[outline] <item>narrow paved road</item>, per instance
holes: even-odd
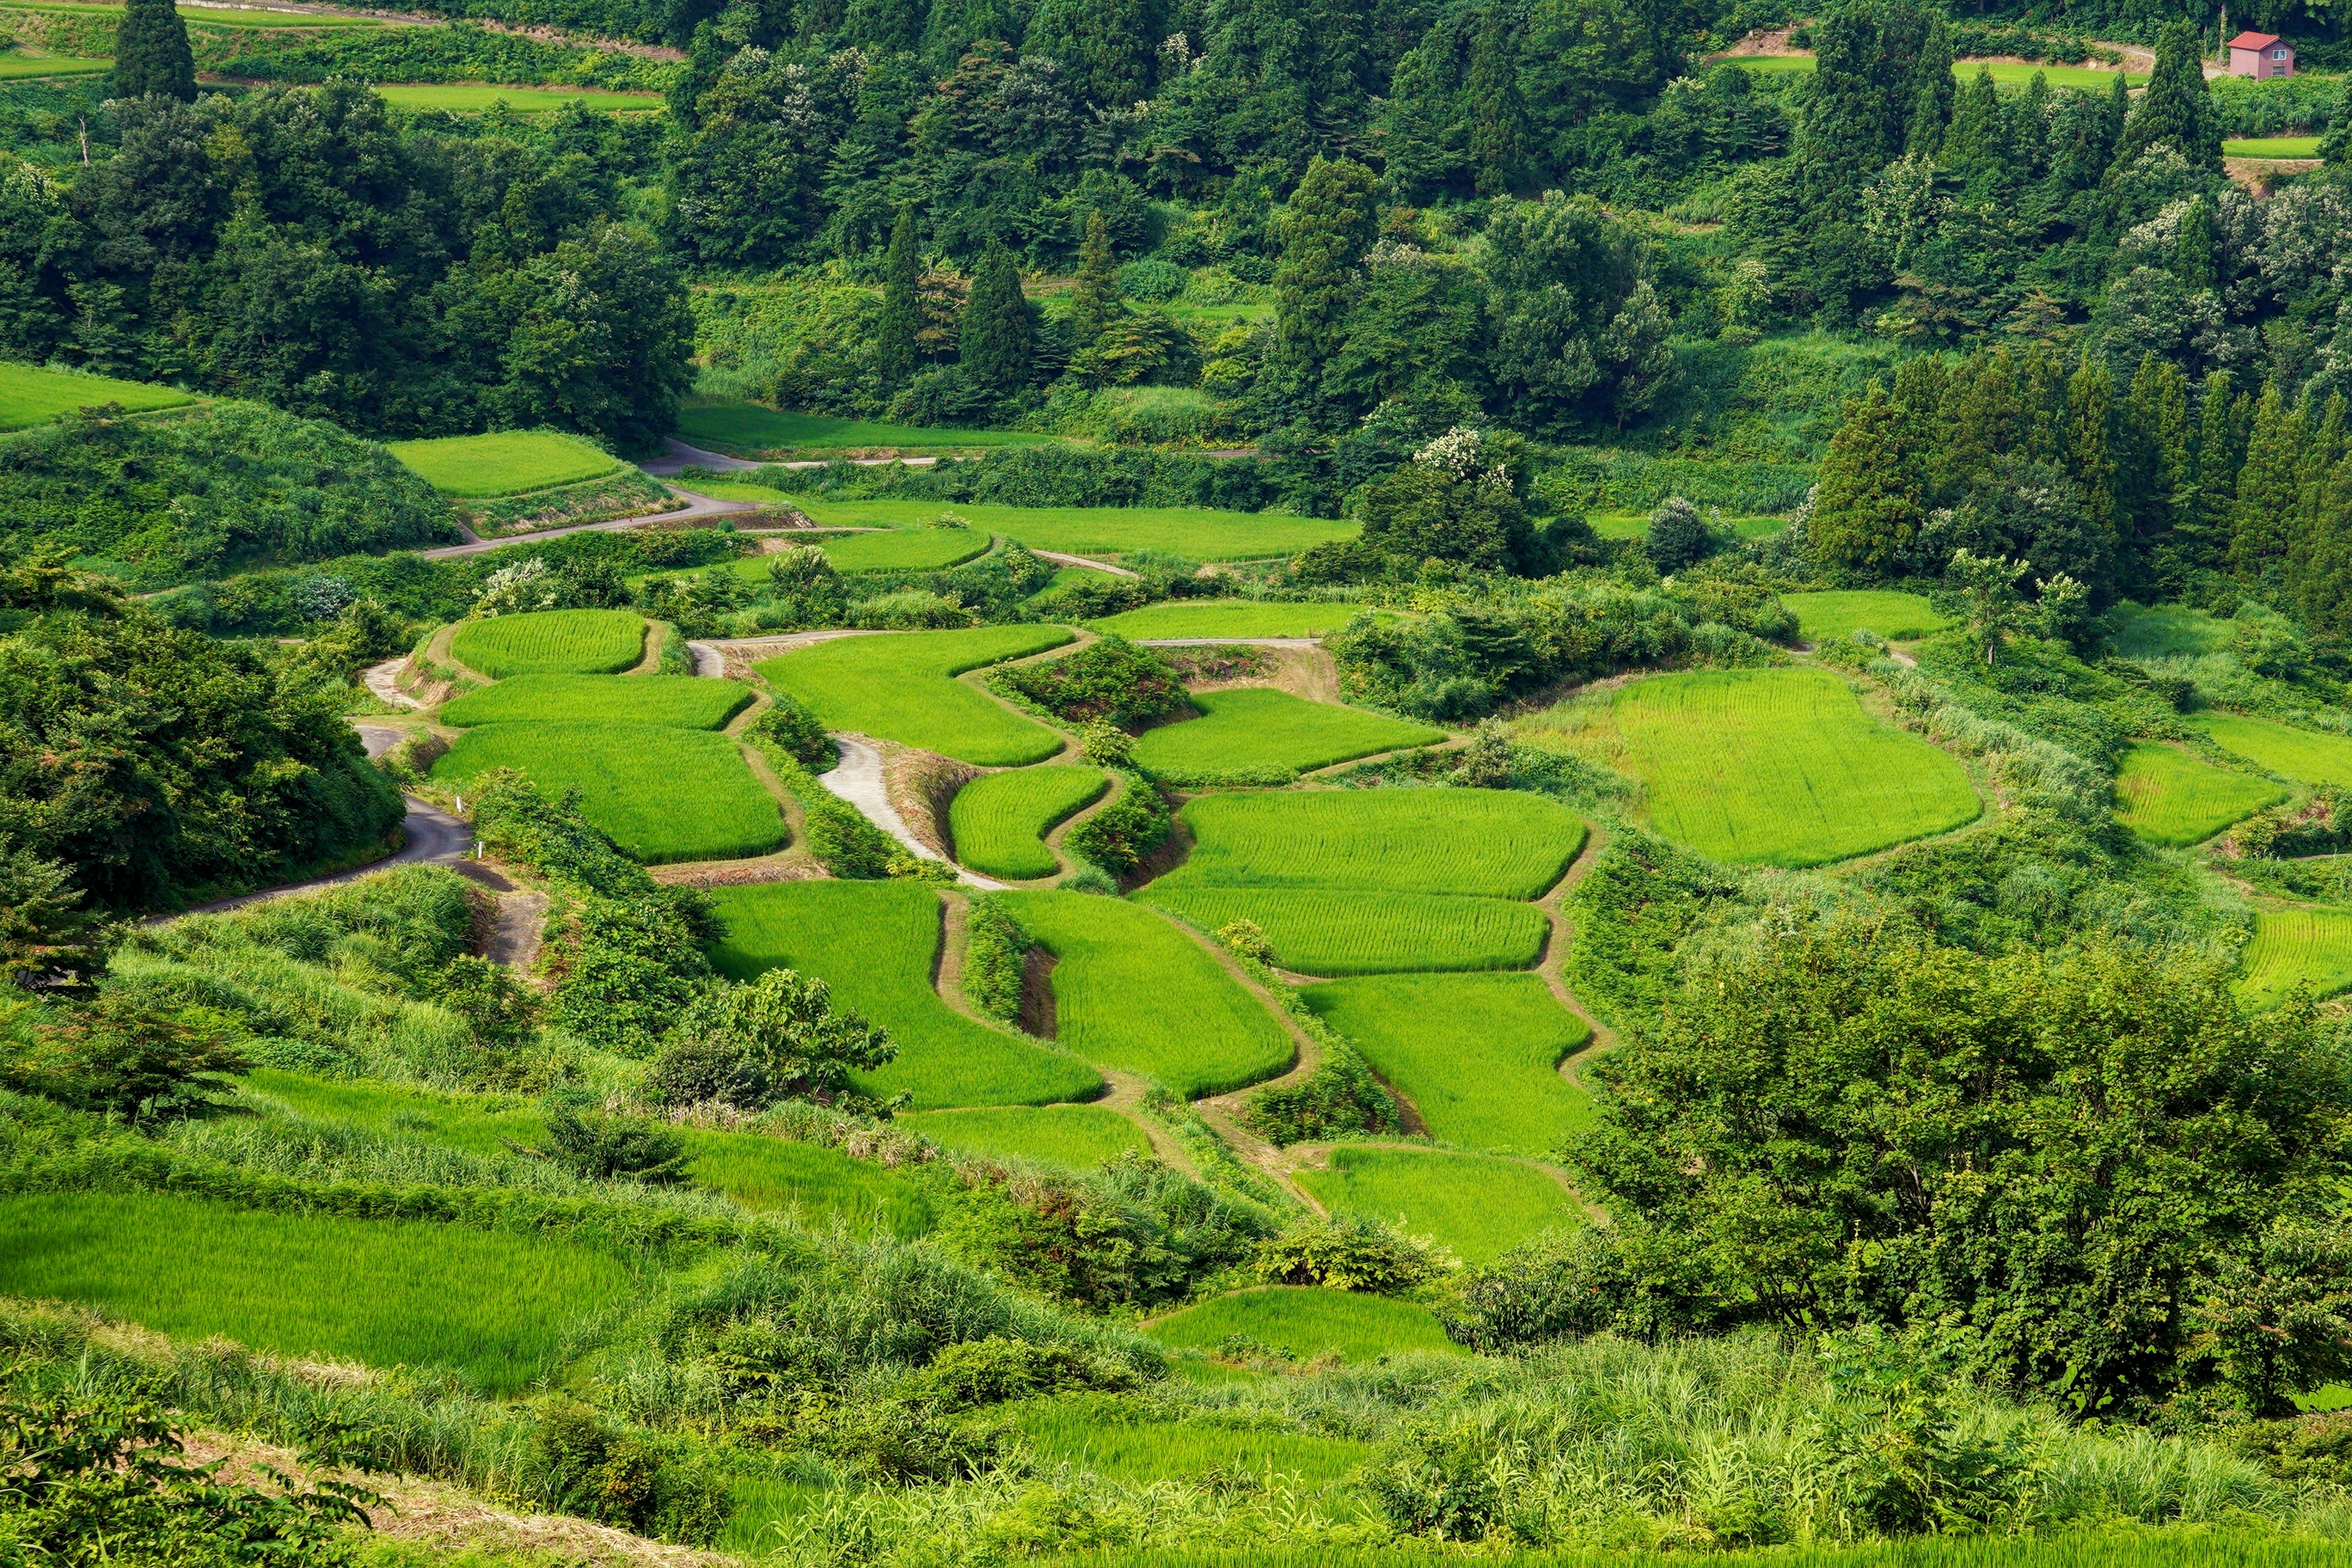
[[[501,876],[467,858],[474,842],[470,825],[414,796],[406,796],[405,845],[393,855],[348,870],[195,906],[184,913],[222,913],[278,897],[334,886],[401,865],[429,864],[447,866],[493,888],[507,891],[512,886]]]
[[[818,782],[837,796],[850,804],[917,858],[945,864],[941,857],[917,838],[889,798],[879,751],[864,741],[836,732],[832,737],[840,752],[840,762],[835,769],[819,776]],[[1002,889],[1005,884],[959,869],[959,879],[967,885],[991,890]]]
[[[764,509],[750,503],[723,500],[698,495],[674,486],[667,487],[688,504],[662,513],[573,525],[488,539],[475,538],[460,545],[442,547],[420,552],[425,559],[443,559],[467,555],[583,532],[621,531],[658,524],[665,525],[694,521],[700,518],[756,512]]]

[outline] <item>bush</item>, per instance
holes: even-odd
[[[760,1110],[782,1099],[810,1099],[828,1104],[847,1095],[853,1071],[869,1071],[895,1058],[898,1050],[887,1032],[851,1009],[835,1006],[826,982],[777,968],[743,985],[706,987],[677,1022],[674,1039],[656,1061],[651,1081],[677,1104],[698,1099],[720,1099],[748,1110]],[[725,1092],[695,1095],[683,1092],[715,1079]]]
[[[531,1441],[533,1456],[553,1479],[563,1509],[639,1533],[689,1545],[710,1545],[731,1515],[733,1508],[724,1481],[707,1462],[698,1462],[680,1446],[663,1442],[645,1433],[616,1430],[591,1408],[570,1400],[557,1400],[541,1408]]]
[[[852,624],[859,628],[893,630],[954,629],[977,626],[979,617],[955,598],[925,589],[902,589],[852,605]]]
[[[1334,1219],[1301,1226],[1262,1244],[1252,1266],[1259,1277],[1272,1283],[1321,1287],[1378,1294],[1403,1294],[1439,1276],[1444,1267],[1427,1245],[1365,1220]]]
[[[1098,721],[1133,731],[1155,719],[1191,707],[1180,674],[1154,650],[1139,646],[1115,635],[1108,635],[1061,658],[1008,667],[991,678],[991,684],[1007,695],[1028,700],[1066,722],[1084,724]]]
[[[1123,790],[1119,797],[1078,825],[1065,837],[1066,849],[1115,877],[1125,877],[1164,843],[1174,823],[1171,812],[1156,786],[1132,773],[1122,773]]]
[[[552,1096],[546,1109],[546,1144],[534,1150],[508,1145],[543,1158],[583,1180],[631,1180],[652,1184],[682,1183],[688,1157],[683,1141],[676,1131],[645,1118],[611,1115],[577,1094]]]
[[[1696,563],[1713,552],[1716,542],[1696,506],[1677,495],[1662,502],[1652,514],[1644,548],[1659,573],[1674,574]]]
[[[234,1087],[229,1079],[247,1069],[246,1057],[231,1043],[236,1021],[205,1006],[154,1010],[119,994],[102,994],[89,1005],[69,1009],[63,1022],[34,1024],[26,1038],[11,1043],[0,1061],[0,1086],[135,1123],[162,1121],[208,1112],[217,1105],[215,1096]]]
[[[810,771],[817,773],[830,772],[839,762],[838,749],[820,721],[790,694],[777,690],[772,706],[748,728],[749,737],[768,742]]]
[[[1379,1083],[1368,1064],[1352,1049],[1325,1042],[1322,1060],[1306,1079],[1293,1085],[1263,1089],[1248,1102],[1241,1118],[1244,1125],[1280,1146],[1309,1140],[1328,1140],[1351,1134],[1397,1132],[1402,1125],[1395,1102]]]
[[[967,921],[968,939],[961,984],[968,999],[985,1016],[1008,1024],[1017,1022],[1020,1011],[1027,954],[1032,942],[1028,934],[1000,900],[983,896],[971,901]]]
[[[950,1345],[904,1386],[908,1397],[952,1414],[977,1406],[1076,1390],[1122,1392],[1138,1387],[1140,1381],[1132,1369],[1118,1363],[1099,1360],[1068,1346],[1035,1344],[1023,1340],[992,1337]]]

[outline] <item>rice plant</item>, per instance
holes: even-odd
[[[643,657],[648,622],[635,612],[604,608],[544,611],[466,621],[457,627],[449,651],[457,661],[494,679],[546,673],[609,674],[633,668]]]
[[[1180,888],[1334,888],[1528,900],[1538,897],[1557,881],[1585,840],[1584,824],[1573,812],[1539,795],[1519,792],[1450,789],[1300,791],[1207,795],[1187,803],[1180,816],[1194,845],[1184,865],[1151,885],[1155,892]]]
[[[539,674],[514,677],[475,690],[443,705],[436,715],[441,721],[459,728],[494,723],[595,721],[716,731],[755,699],[750,689],[738,682],[673,676],[624,677],[590,675]]]
[[[1089,764],[1010,770],[981,776],[961,788],[950,805],[950,826],[959,861],[990,876],[1019,880],[1050,878],[1059,869],[1059,862],[1042,839],[1054,826],[1100,797],[1108,786],[1108,774]]]
[[[759,664],[759,674],[807,706],[828,730],[865,733],[982,766],[1021,766],[1045,760],[1063,749],[1062,737],[952,677],[966,670],[1055,647],[1072,639],[1071,632],[1055,626],[1001,626],[958,631],[891,633],[832,639]]]
[[[1549,927],[1541,911],[1525,903],[1448,895],[1364,891],[1349,889],[1257,889],[1169,887],[1162,883],[1142,895],[1143,900],[1174,912],[1202,930],[1214,931],[1239,919],[1260,927],[1280,968],[1326,977],[1419,971],[1514,970],[1534,964],[1543,951]]]
[[[647,863],[735,858],[769,853],[789,842],[789,832],[777,803],[749,769],[736,741],[709,731],[598,721],[488,724],[467,731],[433,767],[435,780],[461,791],[474,777],[493,768],[514,767],[552,796],[577,790],[583,816],[635,858]]]
[[[2284,799],[2286,792],[2269,781],[2212,766],[2177,746],[2152,742],[2132,746],[2122,757],[2116,783],[2117,819],[2141,837],[2158,845],[2181,846],[2200,842],[2258,810]]]
[[[1389,751],[1428,744],[1444,739],[1444,732],[1427,726],[1331,703],[1313,702],[1268,687],[1197,693],[1192,700],[1203,716],[1148,730],[1134,744],[1136,764],[1150,776],[1173,784],[1287,782],[1306,771]]]
[[[1172,1348],[1216,1351],[1238,1340],[1272,1347],[1305,1361],[1332,1352],[1350,1362],[1414,1352],[1462,1354],[1427,1307],[1392,1298],[1321,1288],[1273,1286],[1215,1297],[1147,1325],[1149,1336]]]
[[[1467,1263],[1484,1263],[1549,1228],[1577,1226],[1584,1220],[1572,1197],[1551,1173],[1531,1165],[1494,1156],[1437,1150],[1342,1145],[1329,1152],[1328,1166],[1298,1170],[1297,1179],[1334,1214],[1402,1225],[1410,1234],[1430,1237]]]
[[[2195,714],[2187,721],[2228,751],[2246,758],[2269,772],[2306,785],[2328,784],[2352,787],[2352,736],[2308,731],[2271,721],[2234,713],[2212,712]]]

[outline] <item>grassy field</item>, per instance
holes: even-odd
[[[2314,996],[2325,997],[2352,987],[2352,910],[2318,904],[2260,911],[2254,936],[2242,953],[2240,990],[2251,1005],[2268,1007],[2284,999],[2298,984],[2306,985]]]
[[[2201,610],[2174,605],[2143,608],[2126,604],[2111,612],[2115,647],[2122,657],[2134,659],[2198,656],[2229,649],[2235,637],[2236,624]]]
[[[1333,1351],[1348,1361],[1367,1361],[1384,1354],[1418,1351],[1463,1353],[1445,1335],[1433,1313],[1418,1304],[1379,1296],[1317,1288],[1273,1287],[1213,1298],[1149,1325],[1144,1332],[1166,1345],[1215,1352],[1222,1342],[1236,1335],[1285,1350],[1305,1361]]]
[[[551,795],[577,789],[583,815],[633,857],[647,863],[737,858],[772,852],[788,843],[789,832],[776,802],[751,772],[736,742],[721,734],[645,724],[572,721],[491,724],[467,731],[432,770],[436,781],[459,787],[494,766],[514,767]]]
[[[1053,826],[1101,796],[1108,786],[1108,774],[1088,764],[1013,770],[981,776],[960,790],[950,806],[950,825],[957,858],[966,866],[988,875],[1015,880],[1039,879],[1055,875],[1060,864],[1042,839]]]
[[[1082,1170],[1094,1169],[1121,1153],[1150,1154],[1150,1142],[1135,1121],[1117,1111],[1090,1104],[1056,1106],[983,1108],[928,1111],[900,1117],[899,1123],[951,1149],[986,1158],[1026,1161]]]
[[[1238,1088],[1280,1071],[1294,1058],[1293,1040],[1266,1008],[1197,943],[1157,913],[1123,900],[1071,891],[1036,890],[1002,894],[1015,917],[1057,961],[1051,975],[1059,1042],[1091,1063],[1150,1078],[1186,1098]]]
[[[0,363],[0,430],[15,430],[45,424],[69,411],[111,404],[133,412],[176,406],[193,401],[191,395],[168,386],[43,368],[23,363]]]
[[[828,730],[857,731],[982,766],[1020,766],[1042,761],[1062,749],[1062,737],[952,678],[963,671],[1053,648],[1071,640],[1073,634],[1060,626],[1002,626],[956,631],[896,633],[841,638],[805,647],[757,665],[758,674],[808,705]]]
[[[1647,814],[1660,833],[1713,858],[1738,863],[1802,867],[1835,861],[1961,826],[1974,819],[1982,808],[1959,763],[1933,745],[1871,719],[1841,678],[1824,669],[1788,668],[1677,674],[1633,682],[1617,691],[1612,712],[1624,746],[1624,764],[1648,785]]]
[[[1949,624],[1923,595],[1890,590],[1861,590],[1782,594],[1781,600],[1798,619],[1801,638],[1809,644],[1864,628],[1892,641],[1927,637]]]
[[[1236,781],[1261,782],[1384,752],[1431,743],[1444,739],[1444,731],[1331,703],[1314,702],[1272,688],[1239,688],[1193,696],[1203,716],[1150,729],[1138,739],[1133,752],[1139,768],[1155,778],[1179,784]]]
[[[2260,159],[2314,159],[2318,157],[2320,138],[2314,136],[2299,137],[2275,137],[2224,141],[2223,154],[2229,157]]]
[[[1357,615],[1368,613],[1365,606],[1347,604],[1234,601],[1168,601],[1088,623],[1092,629],[1136,640],[1197,637],[1318,637],[1341,629]]]
[[[2115,75],[2125,74],[2131,88],[2144,87],[2149,79],[2146,74],[2135,72],[2121,73],[2095,67],[2008,61],[2000,62],[1961,61],[1955,62],[1952,73],[1962,81],[1972,80],[1980,69],[1989,71],[1998,86],[2015,89],[2026,87],[2036,73],[2044,74],[2051,88],[2067,87],[2105,91],[2110,89]],[[1816,60],[1811,55],[1727,57],[1724,62],[1759,72],[1815,71]]]
[[[1181,816],[1195,845],[1184,865],[1152,885],[1154,892],[1179,887],[1332,888],[1468,895],[1522,900],[1537,898],[1557,881],[1585,840],[1583,821],[1562,805],[1527,792],[1445,789],[1318,790],[1207,795],[1188,802]]]
[[[993,541],[984,530],[913,529],[836,533],[811,533],[794,542],[816,544],[837,571],[933,570],[948,568],[977,558],[991,550]],[[772,557],[753,554],[709,569],[712,572],[726,572],[757,585],[770,582]],[[700,485],[694,493],[714,495],[718,499],[774,498],[776,492],[748,485],[715,486]]]
[[[659,111],[665,105],[661,95],[569,86],[549,87],[493,85],[482,83],[377,83],[373,89],[391,107],[413,111],[445,110],[455,113],[478,113],[502,104],[517,113],[551,112],[575,100],[599,111]]]
[[[691,446],[732,456],[788,458],[888,450],[919,453],[1042,444],[1055,437],[1030,432],[923,427],[776,410],[751,404],[716,404],[687,406],[679,416],[677,437]]]
[[[1301,988],[1306,1004],[1361,1051],[1380,1074],[1412,1100],[1434,1137],[1466,1148],[1545,1157],[1590,1120],[1590,1101],[1557,1071],[1558,1064],[1591,1038],[1585,1024],[1560,1005],[1539,977],[1528,974],[1401,974],[1337,981]]]
[[[1141,551],[1160,552],[1203,563],[1290,556],[1317,542],[1355,537],[1359,525],[1350,521],[1192,508],[1030,508],[973,503],[944,507],[937,501],[900,499],[828,502],[807,498],[789,498],[820,525],[906,527],[950,510],[973,525],[1035,549],[1097,557]]]
[[[2132,746],[2123,756],[2116,782],[2118,820],[2145,840],[2162,845],[2183,846],[2201,841],[2256,811],[2284,799],[2286,792],[2268,781],[2219,768],[2173,745],[2148,743]]]
[[[101,74],[112,70],[113,61],[110,58],[40,56],[37,57],[14,54],[0,58],[0,81]]]
[[[700,730],[717,730],[753,700],[753,692],[739,682],[673,676],[619,677],[605,675],[541,674],[518,676],[473,691],[444,705],[436,715],[444,722],[461,727],[499,722],[594,720]]]
[[[1580,1226],[1584,1217],[1567,1191],[1549,1174],[1532,1166],[1488,1155],[1440,1151],[1340,1145],[1331,1151],[1328,1169],[1302,1168],[1296,1173],[1298,1183],[1337,1214],[1349,1214],[1384,1222],[1401,1221],[1410,1234],[1429,1236],[1469,1264],[1483,1264],[1549,1227]]]
[[[20,1194],[0,1200],[0,1294],[86,1302],[163,1333],[196,1338],[223,1335],[258,1350],[388,1368],[397,1364],[456,1369],[490,1394],[520,1393],[553,1363],[572,1325],[627,1290],[630,1271],[609,1254],[557,1241],[418,1223],[247,1211],[174,1194]]]
[[[1036,1457],[1046,1464],[1064,1464],[1132,1486],[1194,1477],[1214,1470],[1262,1480],[1270,1472],[1307,1487],[1339,1485],[1377,1453],[1372,1444],[1313,1434],[1278,1430],[1252,1430],[1168,1420],[1137,1420],[1116,1401],[1084,1394],[1022,1403],[1006,1412]]]
[[[2226,750],[2248,759],[2267,771],[2303,784],[2352,786],[2352,738],[2294,728],[2279,722],[2234,714],[2215,712],[2196,714],[2188,720]]]
[[[1492,899],[1335,889],[1154,888],[1144,898],[1212,933],[1235,919],[1248,919],[1262,928],[1283,969],[1317,976],[1370,975],[1412,971],[1477,971],[1518,969],[1533,965],[1540,956],[1548,927],[1542,913],[1528,904]]]
[[[583,439],[551,430],[515,431],[392,443],[387,449],[441,492],[466,499],[490,499],[522,494],[601,477],[622,468],[620,460]]]
[[[1037,1105],[1093,1095],[1103,1087],[1097,1074],[1082,1064],[1014,1033],[989,1027],[949,1006],[932,983],[941,936],[941,906],[935,890],[916,882],[813,880],[712,889],[712,897],[730,933],[713,954],[718,968],[743,981],[772,967],[786,967],[826,980],[838,999],[887,1029],[900,1050],[896,1061],[864,1078],[868,1089],[883,1096],[908,1090],[918,1110],[952,1107]]]
[[[462,663],[497,680],[516,676],[557,673],[603,675],[630,668],[643,659],[648,622],[634,611],[609,609],[572,609],[498,616],[459,624],[451,642],[451,654]]]

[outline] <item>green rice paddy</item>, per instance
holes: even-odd
[[[40,56],[12,54],[0,57],[0,81],[102,74],[112,69],[114,62],[110,58]]]
[[[1194,695],[1192,700],[1203,716],[1152,728],[1138,738],[1133,752],[1138,767],[1150,776],[1173,784],[1287,781],[1303,772],[1385,752],[1428,744],[1445,739],[1444,731],[1337,704],[1315,702],[1271,688],[1240,688]]]
[[[789,831],[776,802],[750,770],[735,740],[711,731],[602,721],[492,723],[467,731],[432,769],[436,781],[459,789],[493,767],[514,767],[551,796],[577,789],[582,814],[634,858],[650,864],[745,858],[772,852],[789,842]]]
[[[436,715],[443,722],[461,727],[499,722],[595,720],[701,730],[717,730],[753,700],[752,691],[738,682],[674,676],[622,677],[604,675],[538,674],[519,676],[473,691],[443,705]]]
[[[1590,1031],[1581,1020],[1560,1005],[1539,977],[1530,974],[1401,974],[1336,981],[1301,988],[1305,1003],[1362,1053],[1379,1073],[1414,1103],[1434,1138],[1468,1148],[1546,1158],[1591,1119],[1590,1100],[1557,1071],[1559,1063],[1590,1041]]]
[[[885,1096],[908,1090],[917,1110],[953,1107],[1037,1105],[1087,1097],[1101,1090],[1101,1079],[1084,1064],[1011,1031],[990,1027],[951,1008],[932,984],[942,932],[942,907],[935,890],[917,882],[810,880],[712,889],[711,897],[730,933],[712,956],[720,972],[745,981],[770,968],[787,967],[827,981],[836,998],[889,1031],[900,1052],[895,1061],[862,1079],[869,1091]]]
[[[1430,1237],[1469,1264],[1483,1264],[1548,1228],[1581,1226],[1584,1217],[1569,1193],[1550,1174],[1531,1165],[1490,1155],[1343,1144],[1331,1150],[1327,1169],[1304,1168],[1296,1173],[1299,1184],[1334,1212],[1384,1222],[1401,1222],[1409,1234]]]
[[[898,1123],[952,1150],[986,1158],[1025,1161],[1080,1170],[1091,1170],[1121,1154],[1150,1154],[1150,1142],[1135,1121],[1115,1110],[1092,1105],[1059,1105],[1045,1107],[995,1107],[929,1111],[901,1116]]]
[[[1074,634],[1057,626],[1001,626],[954,631],[891,633],[832,639],[758,664],[758,674],[808,706],[828,730],[865,733],[982,766],[1021,766],[1055,755],[1065,744],[1059,734],[1006,708],[981,690],[953,679],[958,673],[1055,647],[1071,640]]]
[[[2314,136],[2273,137],[2224,141],[2222,150],[2226,157],[2259,159],[2314,159],[2318,157],[2320,138]]]
[[[2317,904],[2262,910],[2258,915],[2254,937],[2242,952],[2240,993],[2255,1007],[2272,1006],[2285,999],[2298,984],[2305,985],[2315,997],[2326,997],[2352,986],[2352,910]]]
[[[1139,1420],[1117,1400],[1084,1394],[1026,1402],[1006,1412],[1038,1459],[1049,1465],[1066,1465],[1132,1486],[1196,1477],[1213,1471],[1261,1479],[1270,1473],[1308,1487],[1339,1485],[1378,1453],[1372,1444],[1304,1432],[1255,1429],[1169,1420]]]
[[[240,1210],[205,1200],[143,1193],[21,1194],[0,1199],[0,1294],[88,1303],[160,1332],[195,1340],[220,1334],[260,1351],[376,1366],[447,1367],[494,1394],[521,1392],[555,1362],[571,1327],[629,1289],[629,1268],[609,1254],[561,1241],[421,1223]]]
[[[634,667],[643,658],[648,622],[634,611],[609,609],[571,609],[499,616],[460,623],[453,637],[450,651],[458,661],[495,680],[534,673],[610,674]]]
[[[986,875],[1017,881],[1055,876],[1060,864],[1043,838],[1052,827],[1104,795],[1109,781],[1103,770],[1087,764],[1013,770],[983,775],[964,785],[951,803],[949,824],[958,860]]]
[[[1365,975],[1412,971],[1470,971],[1518,969],[1535,964],[1543,950],[1549,925],[1541,912],[1528,904],[1494,899],[1335,889],[1168,888],[1163,882],[1142,895],[1147,902],[1178,914],[1197,927],[1213,932],[1234,920],[1247,919],[1260,926],[1283,969],[1317,976]]]
[[[2200,842],[2256,811],[2284,799],[2286,792],[2269,781],[2214,766],[2179,748],[2159,742],[2133,745],[2122,758],[2116,783],[2118,820],[2142,838],[2159,845],[2182,846]]]
[[[172,387],[12,363],[0,363],[0,430],[16,430],[47,423],[69,411],[113,404],[131,413],[181,405],[194,401],[191,395]]]
[[[1154,892],[1180,887],[1339,888],[1528,900],[1538,897],[1558,880],[1584,842],[1585,824],[1567,807],[1526,791],[1432,789],[1308,790],[1205,795],[1188,802],[1180,815],[1194,843],[1186,863],[1151,886]]]
[[[992,542],[985,530],[925,529],[844,533],[823,536],[816,541],[830,563],[839,571],[901,570],[911,571],[944,569],[987,554]]]
[[[1372,1360],[1387,1353],[1416,1352],[1465,1353],[1448,1339],[1434,1314],[1426,1307],[1391,1298],[1321,1288],[1270,1287],[1213,1298],[1148,1325],[1143,1331],[1166,1346],[1216,1352],[1223,1342],[1237,1335],[1286,1351],[1305,1361],[1332,1352],[1349,1362]]]
[[[1140,551],[1162,552],[1202,563],[1267,559],[1293,555],[1318,542],[1355,537],[1359,525],[1350,521],[1198,508],[1034,508],[973,503],[946,507],[936,501],[905,499],[835,501],[789,498],[821,526],[909,527],[948,510],[980,529],[1037,549],[1092,557],[1113,556]]]
[[[1170,600],[1087,624],[1093,629],[1135,640],[1204,637],[1318,637],[1344,628],[1357,615],[1369,613],[1365,606],[1348,604]]]
[[[549,430],[503,432],[392,443],[387,449],[441,492],[465,499],[492,499],[522,494],[601,477],[622,468],[622,461],[581,437]]]
[[[1923,595],[1891,590],[1860,590],[1782,594],[1780,598],[1798,619],[1800,636],[1807,644],[1866,629],[1887,640],[1908,640],[1930,635],[1950,624]]]
[[[889,450],[919,453],[1042,444],[1054,438],[1032,432],[914,426],[772,409],[755,404],[692,405],[681,411],[677,435],[688,445],[737,457],[782,458]]]
[[[454,113],[479,113],[501,106],[520,114],[551,112],[577,100],[591,110],[608,112],[660,111],[665,104],[661,95],[568,86],[547,87],[460,83],[376,83],[373,89],[393,108],[415,111],[443,110]]]
[[[1952,73],[1962,81],[1972,80],[1980,69],[1990,73],[1997,86],[2016,89],[2027,87],[2037,73],[2044,75],[2049,86],[2104,91],[2111,89],[2113,79],[2121,73],[2133,89],[2146,86],[2149,78],[2144,73],[2116,71],[2097,67],[2009,61],[1985,62],[1956,60]],[[1814,72],[1817,65],[1812,55],[1723,57],[1720,61],[1758,72]]]
[[[1295,1058],[1292,1038],[1268,1010],[1204,949],[1161,916],[1123,900],[1071,891],[1036,890],[999,894],[1035,941],[1057,960],[1051,975],[1059,1043],[1087,1061],[1154,1079],[1186,1098],[1239,1088],[1282,1071]]]
[[[1982,808],[1959,763],[1939,749],[1872,719],[1839,676],[1816,668],[1681,673],[1631,682],[1617,692],[1612,713],[1624,745],[1623,764],[1646,784],[1648,816],[1661,834],[1716,858],[1737,863],[1806,867],[1847,858],[1964,825],[1977,817]]]
[[[2272,721],[2230,713],[2211,712],[2194,715],[2187,721],[2228,751],[2251,761],[2269,772],[2305,785],[2352,786],[2352,737],[2303,730]]]

